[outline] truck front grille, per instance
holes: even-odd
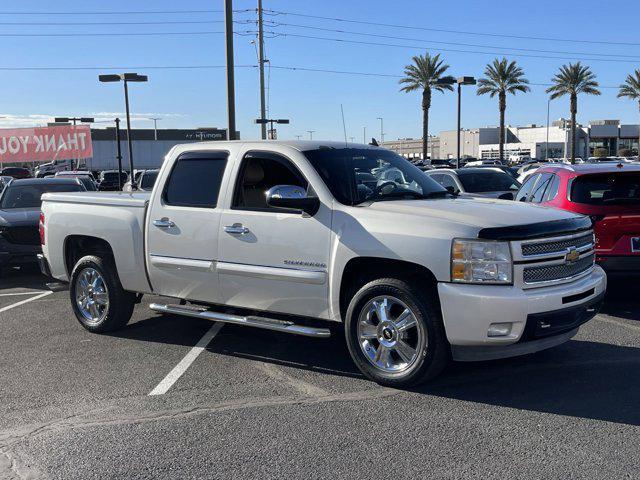
[[[595,258],[595,254],[592,253],[572,263],[566,263],[550,265],[525,267],[523,271],[523,279],[526,284],[531,284],[551,282],[567,280],[580,275],[593,268]]]
[[[587,234],[573,238],[561,240],[546,241],[531,243],[524,243],[522,246],[522,253],[523,257],[527,257],[540,255],[559,254],[563,254],[570,248],[582,249],[584,247],[589,247],[593,248],[593,232],[588,232]]]
[[[9,242],[14,244],[29,245],[40,245],[40,240],[38,228],[37,226],[11,226],[7,227],[2,227],[2,236]]]

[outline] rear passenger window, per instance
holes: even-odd
[[[228,152],[191,152],[180,156],[173,167],[163,194],[165,203],[169,205],[208,208],[216,208],[222,178],[228,157]]]
[[[557,195],[559,187],[560,179],[558,175],[553,174],[551,182],[549,187],[543,200],[543,202],[553,201]]]
[[[531,195],[531,202],[538,203],[542,202],[543,199],[551,181],[553,175],[546,173],[542,174],[540,179],[537,183]]]

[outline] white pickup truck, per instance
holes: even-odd
[[[43,254],[40,258],[42,271],[69,285],[72,309],[83,327],[93,332],[105,332],[125,326],[143,293],[177,298],[180,302],[150,304],[153,310],[316,337],[330,336],[327,322],[343,322],[348,347],[355,364],[368,377],[384,385],[406,386],[427,380],[440,373],[449,360],[472,361],[522,355],[561,344],[576,334],[578,327],[596,314],[605,293],[606,276],[594,262],[594,240],[590,219],[567,212],[508,201],[455,197],[403,158],[387,150],[371,146],[330,142],[261,142],[240,141],[200,143],[174,147],[167,155],[152,192],[130,193],[113,192],[49,193],[43,196],[40,230]]]

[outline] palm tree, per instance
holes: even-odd
[[[578,94],[583,93],[593,95],[601,95],[598,89],[599,83],[595,80],[596,76],[592,72],[589,67],[578,62],[574,64],[563,65],[557,74],[552,79],[553,85],[546,90],[547,93],[551,93],[551,100],[555,99],[568,94],[570,98],[571,128],[571,164],[575,163],[576,131],[577,98]]]
[[[505,129],[505,122],[506,100],[507,93],[514,95],[518,92],[526,93],[531,90],[528,86],[529,81],[524,77],[524,73],[522,69],[518,67],[515,61],[508,62],[506,58],[499,60],[496,58],[492,63],[487,65],[484,72],[485,78],[481,78],[478,82],[478,86],[477,95],[489,94],[492,99],[498,94],[499,106],[500,125],[499,144],[499,157],[502,161],[504,157]]]
[[[635,70],[635,76],[629,74],[624,84],[620,85],[618,94],[617,95],[618,98],[626,97],[632,100],[638,101],[639,111],[640,109],[640,70]],[[640,136],[639,134],[638,145],[638,154],[640,157]]]
[[[404,73],[405,77],[398,82],[405,85],[400,90],[404,92],[412,92],[416,90],[422,90],[423,130],[423,159],[427,160],[428,140],[428,125],[429,111],[431,104],[431,96],[432,88],[442,93],[446,90],[453,90],[452,84],[456,82],[452,76],[443,76],[449,66],[440,59],[440,53],[432,56],[427,52],[425,55],[417,55],[412,58],[413,64],[405,66]]]

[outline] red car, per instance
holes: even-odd
[[[516,201],[525,201],[563,209],[590,216],[593,220],[596,239],[596,261],[609,273],[640,274],[640,164],[610,164],[568,165],[545,166],[540,168],[526,180],[516,195]]]

